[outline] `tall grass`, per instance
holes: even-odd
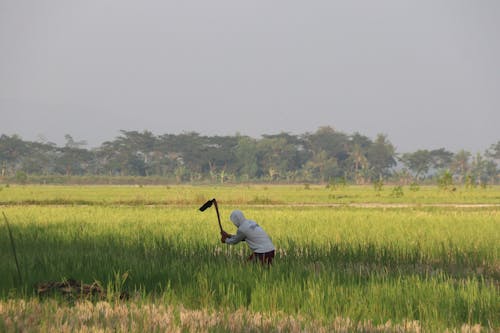
[[[457,187],[455,191],[443,190],[433,186],[421,186],[418,191],[413,191],[408,187],[398,187],[402,194],[394,195],[395,186],[383,186],[380,191],[375,191],[372,186],[352,186],[330,187],[315,185],[302,186],[294,185],[267,186],[263,185],[211,186],[48,186],[18,186],[12,185],[8,187],[0,185],[0,204],[22,205],[26,204],[49,205],[61,204],[72,205],[76,204],[97,205],[192,205],[204,203],[207,199],[215,197],[222,205],[264,205],[268,206],[279,205],[322,205],[364,203],[386,203],[418,205],[423,204],[433,205],[438,204],[493,204],[500,205],[500,186],[481,188],[475,188]]]
[[[253,314],[278,318],[291,325],[286,316],[292,316],[299,331],[307,327],[330,328],[341,318],[354,327],[360,323],[383,328],[389,321],[391,328],[407,326],[431,330],[457,329],[465,325],[494,329],[500,328],[500,214],[496,207],[468,208],[427,207],[386,208],[253,206],[243,207],[247,216],[258,221],[271,235],[278,251],[275,264],[269,269],[246,263],[245,259],[249,252],[244,244],[231,248],[220,243],[215,212],[200,213],[195,205],[121,206],[102,204],[98,205],[14,205],[1,208],[9,218],[16,243],[24,284],[19,286],[5,228],[0,230],[0,320],[0,328],[13,328],[11,310],[21,306],[13,300],[26,299],[33,309],[56,306],[48,300],[36,301],[33,286],[39,282],[73,278],[87,282],[98,281],[112,292],[128,291],[133,297],[128,302],[148,312],[149,306],[163,306],[165,316],[180,329],[187,323],[177,319],[179,311],[202,311],[207,318],[242,313],[241,320],[250,320]],[[221,206],[224,227],[230,232],[235,230],[227,218],[235,203]],[[41,321],[46,324],[52,321],[52,311],[40,310]],[[109,299],[111,311],[126,311]],[[90,317],[94,318],[97,305],[89,304]],[[231,330],[226,326],[210,326],[207,322],[206,327]],[[61,311],[73,312],[62,302]],[[268,327],[286,324],[277,320]],[[129,278],[120,280],[126,272]]]

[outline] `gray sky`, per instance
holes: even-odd
[[[58,144],[64,144],[64,134],[71,134],[75,140],[86,140],[92,148],[119,135],[119,130],[149,130],[156,134],[196,131],[208,135],[233,135],[237,132],[255,137],[282,132],[301,134],[328,125],[349,135],[357,131],[372,138],[383,132],[400,152],[444,147],[453,151],[464,148],[473,152],[483,151],[500,139],[500,0],[395,0],[295,1],[254,0],[250,1],[130,0],[0,0],[0,134],[19,134],[24,140],[37,140],[41,137]]]

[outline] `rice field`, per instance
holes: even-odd
[[[0,332],[99,331],[215,331],[294,331],[323,332],[340,331],[500,331],[500,188],[441,190],[434,187],[423,187],[394,195],[394,188],[388,186],[377,192],[371,187],[279,186],[250,185],[229,187],[191,186],[150,187],[114,186],[3,186],[0,191],[0,208],[10,223],[21,273],[20,282],[6,225],[3,220],[0,229]],[[277,249],[275,263],[268,269],[246,262],[249,251],[244,243],[231,247],[221,243],[214,208],[202,213],[196,209],[207,200],[217,197],[224,227],[229,233],[235,230],[227,217],[234,208],[242,209],[247,217],[256,220],[270,234]],[[68,280],[99,284],[106,292],[103,297],[66,297],[58,294],[40,297],[34,288],[40,282]]]

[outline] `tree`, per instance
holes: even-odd
[[[305,142],[308,149],[315,153],[319,153],[322,151],[326,152],[329,158],[333,157],[339,161],[344,161],[349,157],[348,148],[350,143],[349,138],[345,133],[335,131],[332,127],[326,126],[324,127],[320,127],[314,134],[305,134]]]
[[[496,161],[500,161],[500,142],[499,140],[496,144],[492,144],[488,150],[486,151],[486,155],[489,159],[491,159],[486,162],[485,171],[488,179],[494,183],[497,181],[498,176],[500,172],[500,170],[497,170],[497,165]]]
[[[57,172],[65,174],[68,176],[75,174],[84,174],[88,166],[91,162],[92,156],[87,149],[82,148],[86,143],[85,141],[81,141],[77,142],[68,134],[65,135],[66,142],[65,146],[57,150],[58,154],[56,160],[56,164],[55,168]]]
[[[235,152],[238,142],[237,137],[225,136],[217,136],[213,137],[206,137],[205,140],[203,152],[206,160],[208,161],[209,171],[212,176],[214,176],[213,180],[219,180],[223,183],[228,174],[232,174],[236,172],[236,161]]]
[[[367,151],[367,150],[373,143],[373,141],[368,137],[361,134],[357,132],[356,132],[350,137],[350,141],[351,145],[358,145],[363,151]]]
[[[257,151],[257,141],[249,137],[244,136],[238,138],[238,142],[235,150],[235,154],[237,166],[237,173],[242,176],[245,180],[254,179],[258,174],[259,170],[258,166]]]
[[[437,169],[435,170],[440,170],[449,168],[452,162],[454,154],[451,152],[443,148],[439,148],[441,149],[437,149],[430,151],[430,153],[432,161],[432,168]]]
[[[306,154],[303,148],[304,144],[301,139],[286,133],[281,133],[276,135],[264,135],[262,139],[257,144],[257,155],[260,174],[269,178],[272,180],[281,179],[289,179],[298,173],[297,171],[301,169],[306,159]]]
[[[61,147],[43,140],[39,142],[24,141],[17,135],[0,135],[0,175],[14,177],[18,171],[27,174],[59,174],[72,175],[95,174],[148,176],[155,175],[164,176],[181,181],[198,181],[204,179],[220,182],[230,179],[250,180],[260,178],[291,181],[303,180],[324,182],[340,178],[362,184],[370,180],[379,181],[393,173],[392,167],[396,165],[396,155],[395,148],[385,135],[378,134],[375,141],[359,133],[347,135],[328,126],[318,128],[315,132],[297,136],[286,133],[264,135],[259,140],[240,135],[232,136],[203,136],[195,132],[188,132],[176,135],[168,133],[157,137],[148,131],[123,131],[113,140],[104,142],[99,148],[90,150],[85,148],[87,142],[74,140],[70,134],[65,136],[66,143]],[[482,184],[496,181],[498,177],[497,162],[500,158],[500,141],[491,146],[483,155],[477,154],[471,159],[471,153],[460,151],[455,155],[443,148],[432,150],[419,150],[401,155],[400,159],[406,167],[397,174],[404,184],[410,180],[409,171],[417,178],[422,178],[429,174],[441,174],[446,170],[452,171],[461,182],[474,179]]]
[[[497,182],[499,173],[499,170],[497,170],[497,166],[495,162],[491,160],[487,160],[484,167],[484,175],[486,182],[490,182],[493,184]]]
[[[461,150],[455,154],[451,164],[452,171],[458,176],[458,180],[461,184],[464,181],[470,168],[469,162],[470,156],[471,158],[471,153],[464,150]]]
[[[42,174],[47,175],[56,171],[56,167],[59,151],[55,144],[51,143],[32,142],[28,142],[27,145],[28,149],[26,154],[23,155],[22,160],[22,169],[28,174]]]
[[[185,179],[188,174],[193,182],[208,176],[213,181],[219,180],[223,182],[225,178],[233,175],[237,169],[235,152],[238,144],[238,138],[230,136],[217,136],[213,137],[203,136],[195,132],[189,132],[176,135],[164,135],[160,136],[160,150],[164,155],[165,160],[171,167],[168,168],[174,171],[178,169],[182,170]]]
[[[387,136],[382,134],[378,134],[374,142],[370,147],[367,153],[367,158],[370,165],[373,171],[372,175],[373,179],[382,179],[390,174],[390,168],[396,165],[395,154],[395,149],[393,145],[388,141]]]
[[[16,170],[20,169],[22,165],[22,157],[29,155],[29,148],[26,142],[23,141],[19,136],[15,135],[10,136],[4,135],[0,135],[0,165],[2,170],[0,175],[5,176],[10,170],[13,175]]]
[[[368,152],[373,143],[368,137],[356,132],[350,138],[348,149],[349,157],[347,161],[347,165],[343,165],[343,169],[350,174],[350,178],[356,182],[356,184],[364,184],[368,180],[370,173],[370,166],[367,158]]]
[[[151,153],[156,145],[156,139],[151,132],[145,131],[142,133],[135,131],[128,131],[120,130],[122,134],[113,141],[107,141],[102,144],[98,152],[101,162],[104,167],[110,174],[146,176],[149,165]]]
[[[480,153],[478,153],[472,158],[471,167],[471,175],[473,182],[478,184],[480,185],[487,182],[487,180],[485,176],[486,172],[486,162],[487,162]]]
[[[486,156],[496,160],[500,160],[500,142],[499,140],[496,144],[492,144],[486,154]]]
[[[308,160],[304,167],[307,175],[311,175],[313,179],[318,179],[323,182],[338,177],[342,173],[338,165],[337,161],[335,157],[330,157],[326,151],[320,151],[313,154],[312,158]]]
[[[209,163],[209,159],[206,152],[209,150],[209,142],[197,132],[188,132],[186,133],[182,133],[178,135],[170,137],[170,149],[178,155],[180,160],[178,161],[188,170],[184,173],[191,173],[208,174],[210,168]]]
[[[350,152],[350,156],[349,158],[351,162],[352,166],[352,173],[354,177],[356,184],[363,184],[367,181],[365,176],[368,174],[369,166],[368,160],[366,156],[368,154],[359,143],[355,143],[352,147]]]
[[[428,172],[432,163],[432,157],[431,153],[427,150],[417,150],[416,152],[410,153],[404,153],[400,159],[403,164],[410,170],[414,173],[414,178],[418,180],[421,177],[425,178],[425,176]]]

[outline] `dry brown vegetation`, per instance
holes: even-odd
[[[399,324],[388,321],[384,324],[376,325],[369,321],[357,322],[349,318],[334,317],[328,322],[317,322],[298,317],[294,317],[281,313],[266,314],[252,312],[242,309],[232,312],[187,309],[181,306],[168,306],[160,304],[150,303],[145,304],[132,302],[128,303],[99,301],[95,303],[87,301],[78,301],[72,305],[52,300],[41,301],[37,299],[23,300],[15,299],[0,302],[0,330],[4,332],[186,332],[206,332],[210,331],[247,332],[348,332],[356,331],[369,332],[422,332],[420,325],[417,321],[404,322]],[[462,326],[462,332],[480,332],[481,326]]]

